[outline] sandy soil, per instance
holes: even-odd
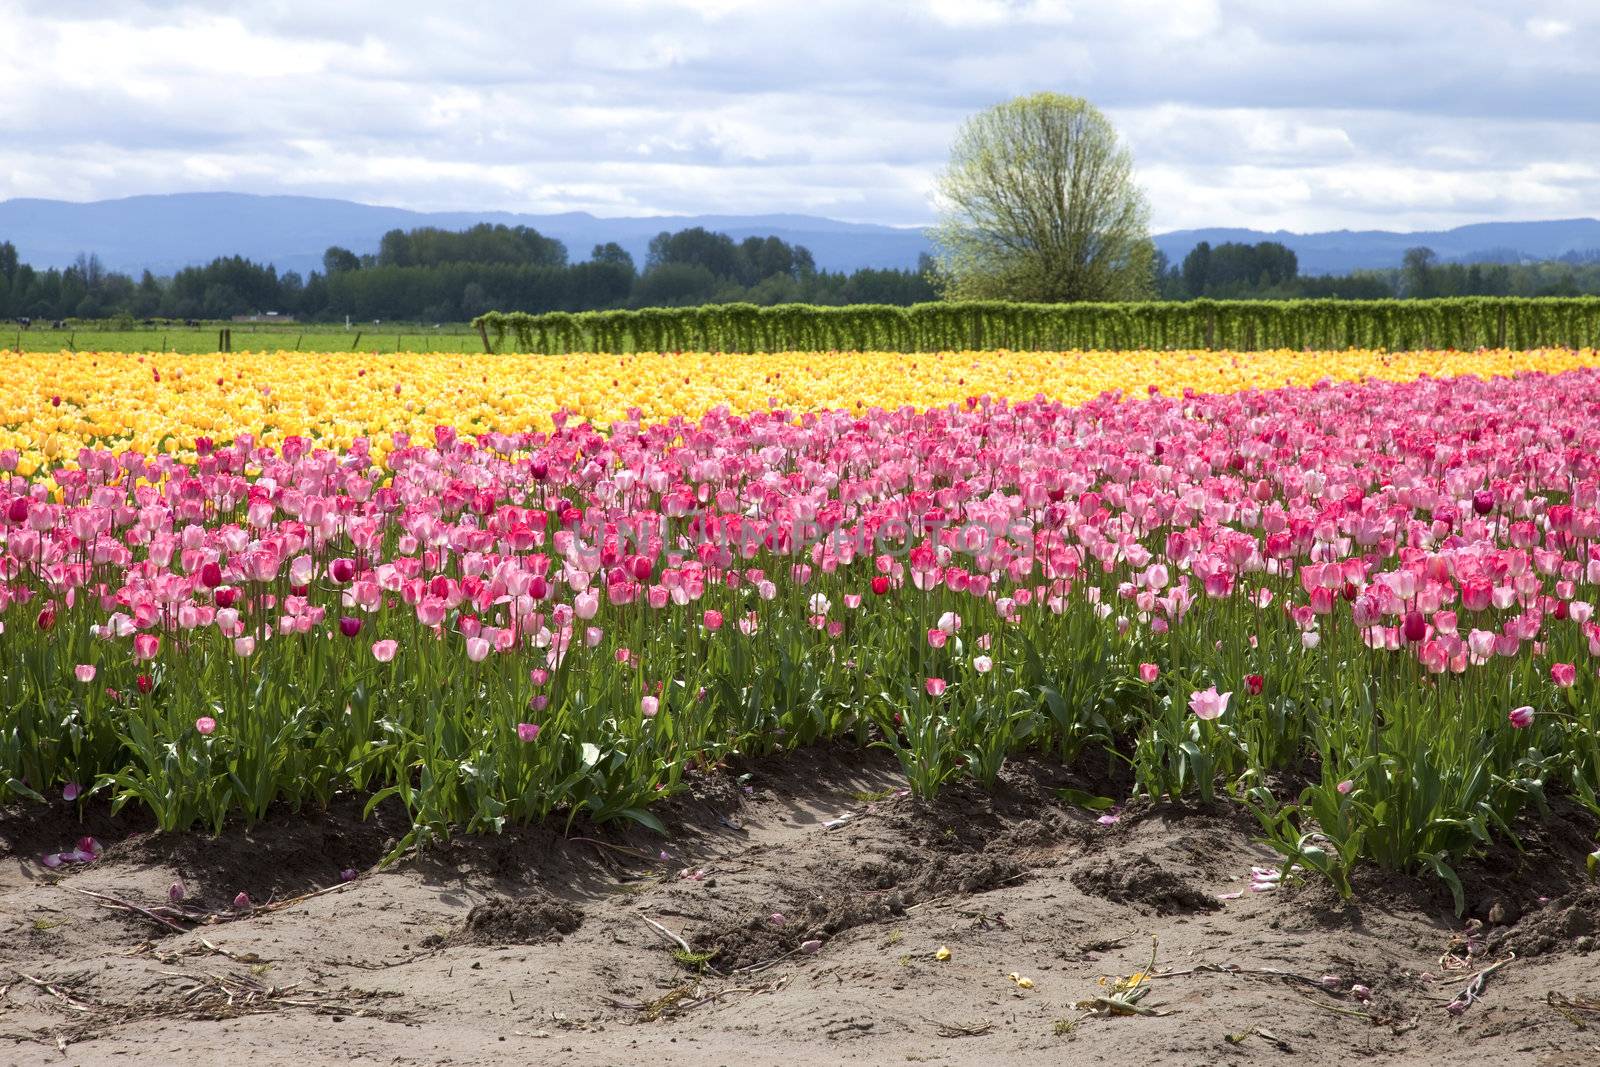
[[[931,807],[895,792],[901,783],[884,754],[825,748],[756,761],[699,779],[693,796],[662,805],[672,837],[613,828],[527,831],[454,843],[380,871],[371,869],[402,827],[393,811],[362,823],[354,800],[317,815],[286,813],[248,835],[156,837],[135,817],[32,808],[0,812],[0,1063],[33,1064],[640,1064],[1314,1063],[1359,1058],[1385,1064],[1439,1063],[1465,1055],[1499,1064],[1580,1067],[1600,1059],[1600,895],[1581,869],[1594,826],[1570,814],[1527,829],[1527,853],[1505,851],[1467,869],[1473,954],[1445,895],[1426,883],[1368,877],[1351,905],[1316,883],[1220,900],[1248,885],[1250,865],[1272,861],[1238,812],[1159,807],[1107,827],[1054,799],[1059,786],[1094,787],[1050,767],[1014,767],[996,797],[956,788]],[[1140,1004],[1154,1014],[1109,1016],[1077,1007],[1148,963],[1155,938],[1161,972]],[[107,846],[97,863],[50,872],[37,861],[89,832]],[[1444,1009],[1479,968],[1515,953],[1459,1018]],[[188,922],[160,910],[175,877],[186,883]],[[90,893],[149,907],[179,930]],[[694,954],[681,954],[646,918],[685,940]],[[1330,991],[1275,971],[1341,981]],[[229,905],[242,889],[257,905],[244,914]]]

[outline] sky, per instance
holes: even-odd
[[[1223,224],[1304,232],[1337,228],[1430,229],[1487,221],[1600,215],[1600,3],[1595,0],[1092,0],[806,0],[658,0],[194,3],[0,0],[0,196],[90,200],[149,193],[218,190],[327,196],[427,210],[587,211],[600,215],[804,213],[905,226],[936,218],[935,179],[963,119],[1008,97],[1043,90],[1082,95],[1106,112],[1132,151],[1156,231]]]

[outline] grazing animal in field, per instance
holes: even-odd
[[[22,328],[26,329],[31,328],[31,318],[27,317],[19,317],[14,321]]]
[[[65,320],[53,320],[50,328],[58,330],[67,328],[67,324]]]
[[[198,319],[186,319],[184,324],[188,327],[197,327],[201,324]]]

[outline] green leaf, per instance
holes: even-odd
[[[628,818],[642,825],[663,835],[668,834],[665,826],[655,815],[644,809],[635,807],[630,807],[616,812],[619,816]]]
[[[46,803],[45,798],[19,779],[13,777],[7,779],[5,784],[8,790],[30,798],[41,803]]]
[[[1451,891],[1457,916],[1464,914],[1465,907],[1464,890],[1458,875],[1441,855],[1428,855],[1423,858],[1439,877],[1447,884]]]
[[[1070,788],[1061,788],[1056,791],[1058,798],[1064,802],[1075,807],[1092,811],[1101,811],[1109,809],[1115,805],[1115,801],[1111,798],[1092,794],[1081,790]]]

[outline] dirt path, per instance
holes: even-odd
[[[392,815],[359,823],[353,802],[322,816],[284,816],[250,836],[152,838],[132,820],[93,814],[86,825],[108,848],[96,864],[47,872],[36,860],[85,832],[75,819],[34,809],[0,815],[0,1063],[503,1064],[819,1064],[1075,1062],[1312,1064],[1356,1056],[1387,1064],[1437,1063],[1465,1054],[1504,1065],[1579,1066],[1600,1057],[1600,996],[1600,898],[1580,873],[1586,827],[1556,825],[1530,835],[1531,849],[1469,872],[1471,911],[1492,920],[1470,965],[1448,902],[1410,881],[1365,885],[1359,903],[1344,906],[1318,884],[1218,900],[1248,887],[1250,865],[1271,863],[1248,822],[1230,813],[1159,809],[1109,827],[1053,798],[1067,778],[1047,768],[1017,768],[997,798],[956,789],[931,808],[896,793],[901,781],[881,754],[825,749],[764,760],[703,781],[695,797],[664,805],[673,834],[531,832],[460,842],[340,886],[341,868],[368,870],[400,827]],[[85,890],[157,908],[178,877],[195,911],[226,913],[240,889],[258,903],[339,886],[293,905],[175,933],[153,920],[103,906]],[[1156,938],[1161,972],[1139,1005],[1161,1014],[1095,1017],[1073,1006],[1147,965]],[[1478,967],[1515,951],[1519,958],[1490,977],[1480,1000],[1458,1018],[1444,1009]],[[1333,992],[1255,970],[1340,978]],[[695,952],[680,959],[648,919],[684,939]]]

